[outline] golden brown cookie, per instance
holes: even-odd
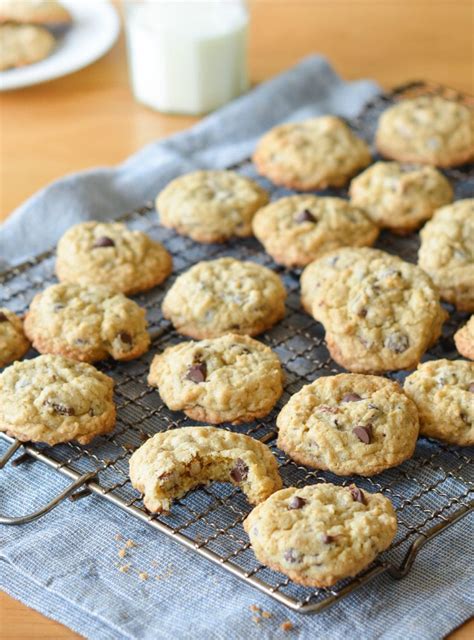
[[[413,400],[417,407],[420,421],[420,434],[462,446],[474,446],[474,363],[463,360],[452,361],[444,359],[435,361],[430,361],[419,365],[416,371],[405,380],[404,392]]]
[[[20,318],[7,308],[0,308],[0,368],[20,358],[28,351],[30,344],[25,335],[23,329],[23,324]]]
[[[454,338],[456,347],[460,354],[469,359],[474,361],[474,316],[471,316],[468,322],[455,333]]]
[[[303,191],[342,186],[359,170],[366,167],[371,161],[370,151],[366,143],[355,135],[347,125],[340,118],[333,116],[323,116],[296,123],[283,124],[273,128],[261,138],[253,155],[253,159],[258,171],[276,184]]]
[[[6,369],[0,376],[0,430],[21,441],[45,442],[50,445],[75,440],[85,445],[98,435],[112,431],[115,424],[115,406],[113,400],[113,380],[96,369],[92,365],[75,361],[58,355],[44,355],[33,359],[15,363]]]
[[[130,458],[130,478],[133,486],[144,495],[144,503],[148,510],[159,513],[169,511],[173,500],[180,498],[193,488],[215,481],[232,483],[240,488],[246,495],[250,503],[257,504],[282,487],[276,459],[266,445],[248,436],[212,427],[193,426],[175,429],[157,434],[145,442]]]
[[[427,349],[439,338],[442,325],[447,316],[440,304],[438,291],[423,270],[397,257],[375,249],[342,249],[323,257],[326,273],[312,293],[312,316],[324,325],[326,332],[326,343],[333,359],[348,370],[363,373],[381,373],[386,371],[413,368]],[[351,263],[344,269],[336,269],[342,255],[342,262]],[[349,252],[350,260],[344,258],[344,252]],[[336,257],[335,269],[329,266]]]
[[[378,227],[372,222],[363,210],[340,198],[305,195],[298,195],[279,199],[259,210],[253,220],[254,234],[274,260],[289,267],[304,266],[328,252],[342,246],[368,246],[374,244],[379,232]]]
[[[285,310],[286,291],[279,277],[271,270],[253,262],[236,260],[232,258],[221,258],[216,260],[199,262],[178,277],[164,298],[162,309],[164,317],[170,320],[178,332],[191,337],[200,339],[217,337],[229,333],[244,334],[254,336],[270,328],[284,316]]]
[[[258,209],[266,204],[269,199],[267,192],[255,182],[233,171],[213,170],[202,170],[180,176],[169,183],[156,199],[156,208],[163,226],[174,229],[179,233],[190,237],[196,241],[204,243],[223,242],[233,237],[247,237],[252,235],[252,219]]]
[[[457,201],[436,211],[434,216],[423,228],[420,233],[421,243],[418,255],[419,266],[428,273],[439,289],[442,298],[456,306],[458,310],[463,311],[474,312],[474,198]]]
[[[0,71],[23,66],[35,63],[47,57],[51,52],[55,46],[55,41],[50,32],[42,27],[34,25],[10,24],[0,24]]]
[[[333,251],[309,264],[303,271],[300,278],[301,300],[302,306],[308,314],[312,314],[312,305],[318,291],[322,285],[326,278],[331,278],[336,277],[336,273],[341,273],[350,266],[356,260],[364,256],[368,259],[373,255],[372,250],[364,248],[349,248],[345,247],[338,250]]]
[[[388,109],[381,115],[376,135],[376,146],[383,156],[404,162],[420,163],[443,167],[458,166],[474,159],[474,109],[458,102],[447,100],[439,96],[423,96],[412,99],[403,100]]]
[[[58,244],[57,250],[56,273],[60,281],[88,285],[105,285],[127,294],[132,294],[149,289],[163,282],[172,271],[172,258],[163,245],[153,240],[143,232],[129,230],[124,224],[113,222],[108,223],[89,221],[74,225],[63,235]]]
[[[329,471],[338,475],[373,475],[400,464],[413,455],[419,431],[417,407],[403,392],[397,383],[382,377],[357,374],[341,374],[335,376],[321,377],[292,396],[277,417],[278,437],[278,447],[300,464]]]
[[[34,297],[25,319],[25,333],[39,353],[51,353],[63,355],[80,361],[93,362],[110,357],[119,360],[128,360],[138,357],[147,351],[150,343],[150,337],[147,330],[146,312],[133,301],[112,289],[101,285],[84,286],[70,283],[64,283],[51,286]]]
[[[254,508],[244,522],[244,527],[249,536],[253,551],[260,562],[286,575],[296,583],[314,587],[328,587],[342,579],[353,576],[369,565],[378,554],[389,547],[397,531],[397,519],[391,501],[381,494],[365,492],[354,485],[344,487],[323,482],[301,488],[291,487],[282,489]]]
[[[68,24],[72,21],[72,17],[68,10],[60,3],[55,0],[0,0],[0,23],[6,23],[10,22],[14,23],[35,24],[41,25],[44,24],[53,25]]]
[[[185,342],[168,348],[153,359],[148,380],[152,386],[157,386],[164,402],[172,410],[182,410],[192,419],[214,424],[229,422],[235,424],[252,421],[269,413],[283,392],[283,372],[277,355],[267,346],[245,335],[227,334],[222,337],[194,342]]]
[[[404,164],[393,162],[377,162],[352,180],[350,187],[351,202],[355,205],[364,209],[374,222],[380,226],[389,229],[395,233],[403,235],[410,233],[416,229],[426,220],[432,217],[435,209],[451,202],[453,197],[452,187],[446,178],[433,167]]]

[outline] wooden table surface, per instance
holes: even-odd
[[[474,94],[474,59],[473,51],[474,5],[470,0],[258,0],[251,3],[250,64],[252,82],[257,83],[292,65],[310,52],[321,52],[329,58],[337,71],[346,79],[371,77],[387,88],[412,79],[431,79]],[[68,173],[94,166],[118,163],[146,143],[189,126],[194,122],[194,118],[160,115],[134,102],[129,90],[123,36],[117,45],[103,58],[86,69],[53,82],[3,94],[0,100],[0,220],[4,218],[26,198],[49,182]],[[0,639],[7,640],[32,638],[70,639],[79,637],[68,629],[44,617],[5,595],[0,595]],[[448,636],[453,640],[474,639],[474,620]]]

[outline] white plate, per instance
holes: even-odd
[[[57,78],[81,69],[95,61],[105,54],[115,42],[120,32],[120,22],[116,11],[108,0],[61,0],[72,14],[74,22],[64,35],[60,36],[56,48],[48,57],[41,61],[27,66],[0,72],[0,91],[10,90],[33,85]]]

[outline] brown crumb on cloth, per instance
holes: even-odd
[[[280,629],[285,632],[288,632],[293,630],[294,629],[294,625],[288,620],[286,620],[280,625]]]
[[[252,612],[256,614],[257,615],[252,616],[252,621],[257,624],[261,623],[263,619],[268,619],[272,617],[272,613],[268,611],[263,610],[262,608],[255,604],[253,604],[249,607]]]

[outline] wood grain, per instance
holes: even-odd
[[[474,93],[474,57],[473,53],[474,5],[470,0],[259,0],[250,3],[252,21],[249,46],[251,77],[257,83],[287,68],[309,53],[320,52],[328,57],[338,72],[347,80],[370,76],[386,88],[413,79],[431,79],[470,93]],[[94,166],[116,164],[147,143],[190,126],[195,118],[160,115],[134,102],[128,84],[124,42],[122,37],[117,45],[101,60],[81,71],[61,79],[33,87],[3,94],[0,99],[0,220],[6,218],[14,208],[41,187],[65,174]],[[80,637],[63,626],[44,617],[4,594],[0,594],[0,639],[5,640],[20,640],[31,638],[69,640]],[[474,621],[470,621],[449,636],[450,640],[472,640],[474,636]]]

